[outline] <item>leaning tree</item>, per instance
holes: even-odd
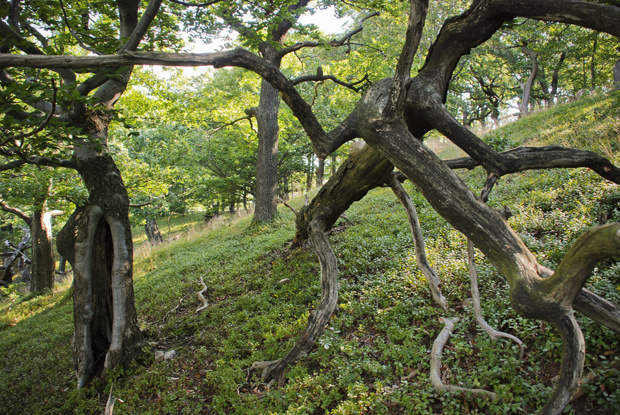
[[[353,155],[322,189],[311,204],[299,213],[296,241],[310,238],[320,261],[322,294],[320,305],[310,314],[307,328],[291,351],[280,360],[255,363],[254,367],[263,369],[263,378],[282,378],[288,364],[308,351],[336,308],[338,291],[338,264],[325,233],[345,209],[375,186],[390,184],[408,209],[412,230],[417,230],[416,217],[406,196],[400,191],[399,179],[412,181],[435,210],[479,248],[509,282],[511,304],[520,315],[546,321],[555,326],[563,340],[563,355],[559,378],[553,394],[540,413],[561,414],[581,376],[585,354],[584,337],[574,316],[574,308],[615,331],[620,333],[620,307],[583,288],[597,263],[620,254],[620,223],[591,228],[576,241],[555,270],[543,267],[508,224],[505,213],[489,207],[484,201],[499,177],[525,170],[588,167],[609,180],[620,184],[620,170],[603,157],[588,151],[558,147],[518,148],[499,153],[489,147],[475,134],[458,122],[444,104],[454,70],[460,59],[474,48],[483,44],[506,23],[518,17],[571,24],[619,36],[620,4],[616,1],[534,0],[475,0],[463,14],[446,20],[428,53],[423,67],[412,78],[411,67],[424,27],[428,0],[412,0],[406,39],[393,78],[373,83],[354,109],[333,131],[325,131],[308,102],[304,101],[291,81],[271,62],[242,48],[208,54],[173,54],[125,51],[113,56],[88,57],[5,55],[0,56],[0,66],[61,68],[72,67],[116,67],[134,64],[159,65],[185,65],[238,66],[256,72],[277,89],[302,125],[319,157],[324,158],[344,144],[360,137],[368,144]],[[442,160],[424,145],[424,136],[435,129],[467,153],[468,157],[456,160]],[[454,168],[469,168],[481,165],[489,175],[481,198],[454,173]],[[417,240],[418,260],[424,265],[423,241]],[[437,288],[433,272],[427,269],[427,279]],[[435,300],[442,305],[445,300],[436,289]]]

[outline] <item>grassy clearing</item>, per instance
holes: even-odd
[[[135,255],[135,289],[140,322],[149,342],[139,359],[127,368],[114,371],[106,381],[96,381],[87,390],[75,391],[70,355],[71,303],[63,291],[31,299],[15,298],[9,313],[3,304],[0,330],[0,414],[101,414],[111,386],[124,403],[116,403],[115,414],[347,414],[358,413],[381,414],[531,414],[546,401],[559,368],[560,340],[553,330],[539,322],[521,318],[509,306],[506,283],[482,257],[478,258],[484,314],[490,324],[520,337],[527,345],[525,359],[519,362],[517,347],[505,339],[493,343],[476,325],[465,301],[470,296],[465,239],[445,223],[408,184],[426,236],[429,260],[438,272],[451,310],[444,315],[433,306],[429,288],[417,268],[405,214],[389,189],[377,189],[352,207],[330,238],[339,261],[341,276],[339,309],[311,354],[291,367],[287,382],[280,387],[263,384],[256,373],[247,372],[253,361],[278,359],[294,344],[320,297],[319,266],[310,247],[291,251],[288,247],[294,233],[293,214],[285,208],[273,224],[250,228],[250,217],[222,223],[218,229],[196,229],[164,245]],[[605,214],[611,221],[620,221],[620,190],[586,170],[546,172],[529,172],[502,179],[489,202],[496,207],[509,206],[514,215],[510,223],[545,265],[554,267],[575,238]],[[568,413],[616,414],[620,412],[619,373],[612,365],[620,360],[620,338],[582,317],[581,322],[587,341],[586,371],[598,374],[585,396],[573,404]],[[464,395],[434,395],[429,380],[429,350],[442,327],[438,319],[442,315],[461,318],[444,354],[443,382],[497,391],[502,401],[494,403]],[[620,303],[620,263],[611,260],[598,268],[588,287]],[[549,117],[538,122],[535,115],[509,127],[509,132],[495,132],[515,143],[524,142],[532,123],[553,122]],[[474,189],[481,189],[484,179],[482,170],[462,174]],[[197,314],[201,276],[207,285],[208,308]],[[175,359],[155,363],[156,350],[176,352]]]

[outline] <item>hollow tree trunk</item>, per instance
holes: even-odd
[[[74,362],[79,388],[85,387],[93,376],[98,376],[119,365],[128,364],[140,351],[142,344],[142,336],[138,325],[134,299],[132,276],[133,250],[130,224],[128,219],[129,201],[120,173],[111,157],[98,154],[88,148],[78,146],[76,153],[78,161],[78,170],[90,194],[89,201],[85,207],[77,209],[57,237],[58,252],[69,261],[74,271],[74,323],[75,329],[73,342]],[[105,128],[98,132],[99,137],[108,132]]]
[[[47,289],[53,289],[55,270],[55,265],[51,227],[49,221],[49,216],[45,211],[45,204],[43,204],[43,209],[38,209],[34,211],[30,224],[32,238],[31,275],[30,288],[31,292],[38,292]]]

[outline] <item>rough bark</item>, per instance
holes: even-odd
[[[132,241],[128,215],[129,201],[119,173],[111,158],[103,156],[93,156],[79,161],[81,174],[90,194],[89,205],[77,210],[57,237],[58,252],[69,261],[74,272],[74,362],[79,388],[86,386],[93,376],[98,376],[118,365],[126,365],[137,355],[142,345],[142,336],[139,330],[134,300],[132,277]]]
[[[261,84],[261,92],[259,105],[257,109],[258,143],[255,210],[253,222],[266,222],[272,220],[277,211],[277,159],[279,132],[278,121],[279,99],[279,92],[268,82],[263,80]]]
[[[91,60],[114,66],[120,62],[194,65],[206,64],[218,67],[229,65],[247,68],[259,74],[280,92],[312,141],[316,154],[323,159],[345,142],[359,136],[410,179],[435,210],[476,245],[506,278],[510,286],[510,299],[515,310],[524,316],[548,321],[558,329],[563,341],[563,355],[559,381],[553,395],[540,413],[559,414],[565,408],[571,390],[576,387],[583,365],[583,337],[573,316],[573,302],[582,300],[586,309],[604,319],[610,316],[598,312],[604,304],[595,297],[584,295],[582,288],[595,264],[602,259],[620,254],[620,233],[617,225],[596,228],[579,239],[555,272],[542,266],[510,227],[502,215],[485,204],[431,151],[420,140],[428,130],[435,128],[465,150],[474,161],[498,177],[515,170],[515,160],[509,155],[496,153],[473,134],[468,134],[445,108],[444,102],[452,74],[461,57],[490,38],[505,22],[520,17],[579,25],[619,36],[620,8],[593,2],[548,0],[475,0],[466,12],[456,18],[448,19],[441,29],[424,65],[410,84],[408,70],[419,30],[420,13],[410,19],[406,44],[400,59],[395,79],[375,83],[358,104],[356,110],[331,133],[325,131],[310,107],[276,65],[242,49],[205,55],[177,56],[129,52],[119,57]],[[307,330],[288,357],[275,362],[265,362],[263,376],[280,378],[288,362],[307,351],[310,343],[321,332],[335,305],[336,294],[332,278],[325,278],[319,316],[311,316]],[[322,271],[331,269],[336,274],[330,263],[335,260],[328,250],[319,251],[324,230],[329,226],[325,221],[312,221],[306,226],[321,261]],[[0,65],[8,66],[21,61],[23,66],[39,64],[29,58],[11,56],[8,60],[0,56]],[[314,209],[332,219],[335,211],[326,196],[327,206],[315,205]],[[79,61],[83,64],[91,58],[69,60],[63,57],[55,63],[62,68]],[[423,9],[427,2],[413,0],[412,11]],[[351,193],[363,196],[359,190]],[[359,183],[351,183],[355,190]]]
[[[300,247],[308,237],[308,227],[312,221],[317,220],[324,224],[326,230],[330,229],[340,216],[355,202],[363,198],[370,190],[387,182],[393,169],[392,165],[386,158],[370,147],[361,145],[354,149],[349,157],[319,191],[310,204],[302,208],[297,215],[296,224],[297,229],[293,242],[293,247]]]

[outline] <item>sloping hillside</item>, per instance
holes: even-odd
[[[118,370],[84,390],[76,391],[71,361],[72,305],[66,288],[35,298],[12,297],[0,305],[0,414],[100,414],[110,391],[124,402],[116,402],[115,414],[198,414],[202,413],[273,414],[397,414],[532,413],[546,401],[559,366],[560,340],[549,326],[517,316],[509,306],[506,283],[479,254],[478,260],[484,316],[491,325],[521,338],[527,347],[523,361],[518,359],[518,346],[504,339],[494,342],[476,326],[468,300],[470,290],[465,239],[437,216],[409,184],[405,184],[416,205],[425,235],[429,260],[438,273],[451,309],[446,313],[433,306],[429,288],[417,268],[405,212],[389,189],[377,189],[350,209],[329,237],[339,261],[341,276],[339,309],[313,351],[291,368],[286,382],[281,386],[262,384],[258,373],[247,373],[252,362],[282,358],[303,330],[309,313],[320,299],[319,265],[310,247],[289,250],[294,231],[293,213],[282,207],[278,221],[260,228],[250,227],[249,219],[225,222],[216,231],[197,228],[135,260],[135,285],[140,324],[149,341],[138,360],[125,370]],[[585,169],[517,174],[501,180],[489,202],[496,207],[508,206],[513,213],[511,224],[543,264],[553,268],[576,237],[603,218],[620,222],[620,189]],[[487,135],[498,148],[518,144],[572,144],[607,152],[616,162],[620,121],[620,94],[609,97],[589,98],[528,117]],[[594,380],[584,388],[584,396],[572,404],[572,413],[614,414],[620,412],[620,337],[584,318],[580,320],[587,342],[586,374],[594,373]],[[440,316],[460,318],[443,355],[443,382],[495,391],[501,399],[496,402],[455,394],[436,396],[429,381],[429,352],[441,328]],[[598,268],[588,287],[620,303],[620,263],[611,261]],[[483,171],[460,172],[474,190],[483,187]],[[197,293],[202,290],[201,277],[207,287],[203,294],[209,305],[203,311]],[[174,358],[156,362],[155,353],[174,351]]]

